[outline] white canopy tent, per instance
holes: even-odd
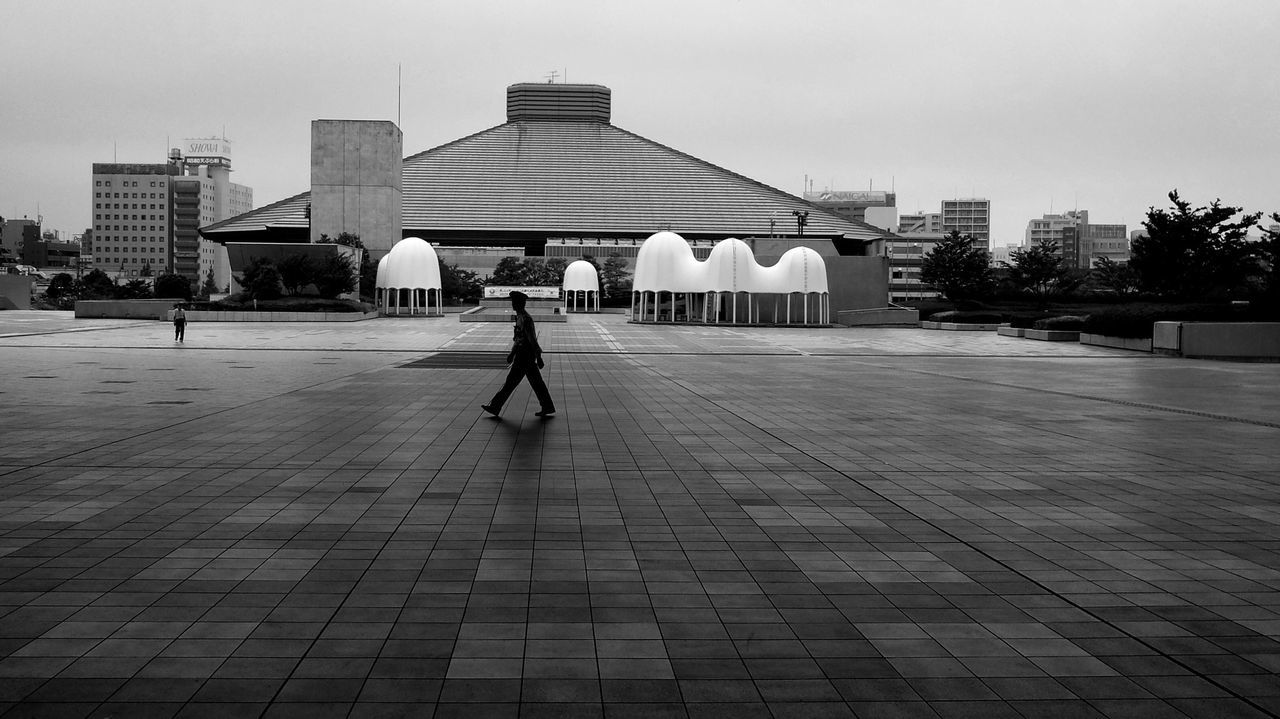
[[[830,320],[829,293],[825,264],[820,255],[809,247],[798,247],[787,250],[775,265],[765,267],[758,264],[750,247],[742,240],[729,238],[716,244],[705,262],[697,260],[687,242],[676,233],[663,231],[649,237],[638,251],[633,285],[631,317],[640,321],[675,321],[682,316],[688,322],[699,316],[701,322],[716,321],[723,315],[732,323],[762,323],[761,296],[771,296],[774,301],[771,317],[774,324],[791,324],[795,319],[804,324],[828,324]],[[663,298],[665,292],[671,304],[664,311]],[[793,298],[798,295],[798,307],[793,310]],[[683,316],[677,311],[682,301],[684,309]]]
[[[379,262],[376,283],[383,314],[443,314],[442,287],[438,257],[433,247],[421,238],[409,237],[397,242]],[[436,313],[431,312],[432,290],[436,299]]]
[[[563,292],[563,312],[568,313],[572,307],[573,312],[600,312],[600,289],[598,273],[594,265],[585,260],[576,260],[568,265],[565,270],[562,286]],[[580,296],[583,300],[583,310],[578,310],[578,300]]]

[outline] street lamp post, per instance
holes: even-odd
[[[809,213],[808,211],[798,210],[793,210],[792,213],[796,218],[797,227],[799,236],[803,236],[804,228],[806,226]]]

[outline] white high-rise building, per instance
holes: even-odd
[[[990,247],[990,201],[982,198],[962,198],[951,200],[943,200],[941,204],[941,220],[943,233],[958,231],[973,238],[974,245],[988,251]]]
[[[199,237],[198,228],[252,210],[252,188],[230,182],[230,142],[222,138],[185,139],[183,147],[172,150],[167,164],[93,163],[93,266],[120,277],[139,277],[146,273],[175,272],[192,278],[199,286],[213,269],[215,283],[222,288],[231,281],[224,247]]]

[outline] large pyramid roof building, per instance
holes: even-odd
[[[420,237],[435,243],[462,246],[521,246],[532,254],[541,254],[547,239],[583,236],[642,239],[659,230],[670,229],[691,240],[795,234],[795,212],[807,212],[806,239],[830,239],[839,254],[862,255],[864,245],[885,236],[878,228],[837,216],[802,199],[610,124],[610,89],[597,85],[518,84],[507,88],[507,122],[403,159],[402,171],[402,235]],[[310,193],[306,192],[201,229],[203,236],[223,242],[308,242]]]

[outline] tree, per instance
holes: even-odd
[[[100,299],[114,299],[116,295],[116,282],[101,269],[95,268],[83,276],[79,282],[80,286],[77,296],[81,299],[91,300]]]
[[[73,296],[75,288],[75,281],[73,276],[67,273],[58,273],[53,276],[45,292],[46,297],[54,301],[67,297]]]
[[[451,304],[455,304],[479,298],[483,288],[483,283],[480,277],[474,272],[440,261],[440,270],[442,286],[441,291],[445,300]]]
[[[522,263],[524,270],[524,285],[539,287],[550,287],[562,285],[564,271],[568,263],[565,258],[554,258],[526,257]]]
[[[631,277],[627,269],[628,263],[626,259],[621,257],[616,253],[611,253],[600,268],[598,274],[600,282],[602,296],[607,298],[627,294],[631,289]]]
[[[1258,223],[1262,213],[1243,214],[1237,222],[1231,220],[1243,211],[1239,207],[1223,206],[1217,198],[1210,205],[1194,208],[1175,189],[1167,195],[1173,206],[1170,210],[1149,208],[1144,224],[1146,236],[1135,239],[1132,246],[1130,263],[1142,289],[1169,299],[1200,299],[1208,297],[1226,298],[1237,294],[1248,286],[1249,280],[1258,272],[1258,252],[1247,240],[1248,231]]]
[[[211,295],[220,291],[216,283],[214,269],[210,267],[202,284],[199,293],[201,297],[207,298]]]
[[[493,273],[489,279],[489,284],[500,286],[527,286],[527,270],[521,258],[513,256],[505,256],[498,262]]]
[[[151,277],[153,273],[149,261],[145,261],[139,273],[139,277]]]
[[[377,264],[372,259],[371,255],[357,234],[344,232],[332,239],[322,233],[320,242],[344,245],[361,250],[359,281],[359,293],[361,297],[372,298],[376,292]]]
[[[1280,213],[1272,213],[1269,218],[1274,224],[1262,230],[1262,240],[1258,244],[1258,253],[1260,261],[1260,274],[1265,296],[1273,304],[1280,305]]]
[[[1090,278],[1095,285],[1112,291],[1121,296],[1126,296],[1135,292],[1137,288],[1137,278],[1131,267],[1126,263],[1118,263],[1108,257],[1101,257],[1090,271]]]
[[[313,270],[311,260],[306,254],[296,253],[285,256],[278,264],[277,267],[283,287],[290,295],[299,295],[305,286],[311,283]]]
[[[921,276],[922,281],[933,286],[946,298],[954,301],[979,297],[986,293],[992,284],[993,276],[988,253],[983,249],[974,246],[972,237],[953,230],[924,255]]]
[[[131,279],[118,288],[116,295],[118,299],[143,299],[152,297],[152,288],[146,280],[142,279]]]
[[[311,280],[314,284],[320,297],[327,299],[333,299],[344,293],[350,292],[359,288],[359,279],[354,260],[349,254],[332,253],[315,263],[311,275]]]
[[[1011,263],[1005,263],[1009,270],[1009,278],[1016,286],[1033,294],[1040,302],[1046,302],[1053,294],[1064,290],[1069,283],[1072,273],[1061,254],[1059,244],[1051,240],[1045,240],[1034,246],[1027,248],[1018,248],[1010,251]]]
[[[256,257],[251,259],[243,271],[241,276],[236,278],[238,282],[250,298],[266,300],[278,298],[281,294],[279,271],[271,260],[264,258]]]
[[[172,273],[164,273],[155,278],[152,292],[156,298],[169,298],[190,300],[192,296],[191,281],[185,276]]]

